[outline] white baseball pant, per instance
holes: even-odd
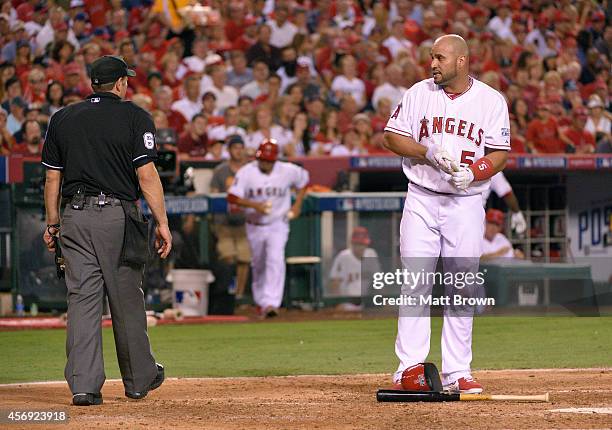
[[[254,302],[263,309],[267,307],[279,308],[282,302],[284,289],[286,268],[285,261],[285,246],[288,240],[289,226],[287,222],[280,220],[264,225],[258,225],[247,223],[246,227],[247,237],[250,245],[252,257],[251,265],[252,269],[252,292]]]
[[[434,272],[439,255],[443,258],[443,263],[448,259],[457,258],[463,266],[467,260],[472,267],[461,267],[463,271],[478,271],[478,259],[481,254],[481,244],[484,231],[484,213],[481,194],[468,196],[438,194],[410,183],[408,189],[400,229],[400,253],[405,268],[419,271],[423,269],[429,273]],[[442,370],[441,375],[443,384],[447,384],[470,374],[472,330],[473,318],[469,316],[450,315],[445,311],[442,333],[441,347],[442,355]],[[403,370],[417,363],[424,362],[429,354],[431,329],[430,323],[429,306],[424,306],[418,315],[412,310],[406,313],[400,312],[395,350],[400,362],[399,366],[393,377],[395,383],[400,380]],[[411,293],[430,295],[432,285],[420,285]]]

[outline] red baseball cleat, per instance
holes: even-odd
[[[452,383],[443,386],[444,391],[447,391],[453,393],[474,394],[478,394],[483,392],[483,388],[481,384],[474,380],[471,376],[466,376],[468,377],[463,377]]]

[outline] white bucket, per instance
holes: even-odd
[[[208,309],[208,302],[209,284],[214,282],[215,278],[211,271],[207,270],[183,269],[173,269],[170,274],[173,291],[173,307],[182,311],[184,316],[203,316],[207,315]]]

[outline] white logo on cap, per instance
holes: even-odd
[[[154,136],[153,133],[149,132],[145,132],[147,133],[144,133],[143,138],[145,148],[149,149],[153,149],[155,144],[154,140]]]

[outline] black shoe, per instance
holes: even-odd
[[[73,395],[72,403],[76,406],[81,406],[102,405],[103,401],[101,393],[78,393]]]
[[[278,316],[279,314],[277,309],[273,307],[267,307],[265,311],[265,317],[268,318],[274,318]]]
[[[135,392],[131,392],[125,391],[125,395],[130,398],[135,399],[140,399],[145,398],[148,392],[153,390],[161,386],[164,381],[165,377],[164,368],[162,364],[156,363],[157,369],[157,375],[153,381],[146,390]]]

